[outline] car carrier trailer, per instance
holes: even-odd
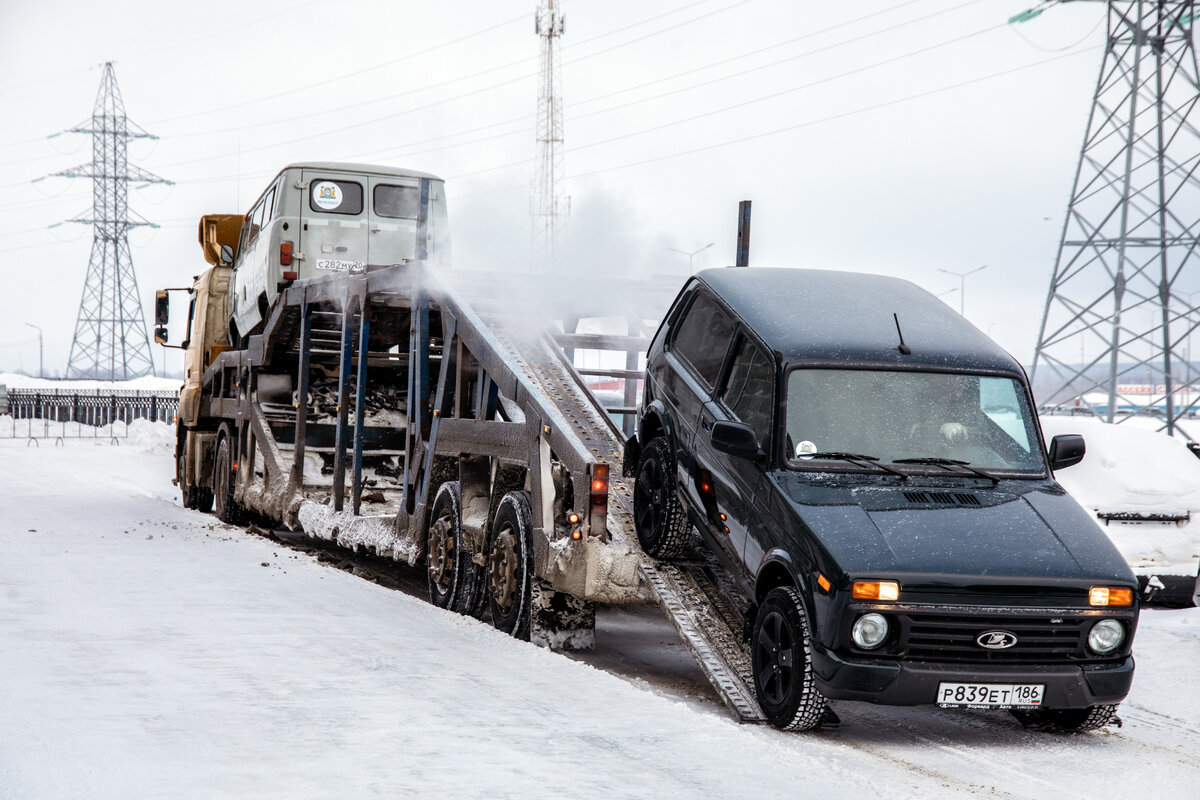
[[[626,437],[563,351],[605,344],[581,335],[513,323],[523,312],[494,301],[485,280],[451,282],[420,258],[401,265],[367,265],[357,274],[338,273],[298,280],[281,289],[259,329],[230,350],[208,341],[184,342],[206,354],[193,412],[179,417],[178,478],[185,498],[201,509],[210,495],[220,519],[237,525],[254,514],[346,547],[426,566],[432,603],[482,619],[515,636],[558,649],[591,646],[595,604],[659,602],[736,718],[750,722],[763,721],[752,688],[743,609],[732,607],[722,586],[729,577],[699,549],[694,560],[661,565],[641,553],[633,526],[632,485],[618,473]],[[214,270],[227,270],[233,254],[213,245],[218,229],[212,225],[205,251]],[[626,336],[617,346],[629,351],[646,343]],[[225,299],[214,291],[209,300],[217,308]]]

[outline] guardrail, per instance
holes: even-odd
[[[176,414],[178,398],[175,393],[134,390],[103,390],[82,391],[67,389],[8,389],[5,397],[8,417],[0,426],[0,438],[27,438],[34,443],[41,438],[60,440],[68,438],[109,438],[114,443],[128,435],[128,424],[138,419],[171,422]]]

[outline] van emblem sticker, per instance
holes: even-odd
[[[816,445],[812,441],[805,440],[796,445],[796,457],[803,460],[811,460],[813,456],[817,451]]]
[[[322,209],[327,210],[337,209],[342,203],[342,194],[338,184],[331,182],[326,181],[315,184],[312,196],[315,204]]]

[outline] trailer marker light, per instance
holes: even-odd
[[[238,463],[233,461],[232,466],[232,471],[236,472],[238,469]]]
[[[831,588],[831,583],[824,575],[819,573],[817,577],[817,582],[823,591],[829,592]]]
[[[1133,599],[1133,593],[1131,589],[1127,588],[1103,587],[1091,587],[1089,594],[1089,601],[1091,606],[1131,606]]]
[[[852,599],[864,600],[895,601],[899,596],[899,584],[894,581],[855,581],[852,586]]]
[[[728,519],[727,518],[726,514],[722,513],[720,514],[720,518],[722,521],[726,521]]]
[[[567,520],[569,524],[573,525],[577,524],[580,520],[578,513],[574,512],[570,512],[567,516]]]
[[[543,433],[544,435],[548,435],[551,433],[551,429],[549,425],[543,425]]]
[[[572,532],[571,537],[573,540],[578,541],[582,539],[582,531],[579,529],[577,529]]]

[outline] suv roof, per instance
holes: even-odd
[[[434,180],[442,180],[439,176],[416,170],[379,165],[344,162],[329,162],[315,161],[313,162],[300,162],[288,164],[283,170],[295,168],[388,175],[397,177],[426,178]]]
[[[965,369],[1024,375],[1019,362],[935,296],[908,281],[887,276],[825,270],[777,268],[713,268],[696,273],[695,278],[709,287],[772,349],[780,354],[785,364],[861,365]],[[900,353],[894,313],[898,314],[904,340],[912,352],[908,356]]]

